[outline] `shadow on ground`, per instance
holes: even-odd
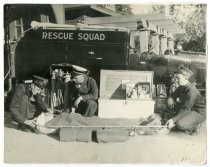
[[[10,113],[5,111],[4,114],[4,127],[10,128],[14,129],[19,130],[18,123],[13,120]]]

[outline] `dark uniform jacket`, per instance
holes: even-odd
[[[28,96],[26,92],[25,87],[23,84],[17,84],[15,88],[15,92],[12,98],[10,105],[10,111],[12,116],[14,120],[20,123],[24,123],[28,118],[32,118],[34,115],[35,111],[35,107],[31,105],[30,101],[29,100]]]
[[[193,84],[189,83],[187,85],[183,86],[179,86],[172,95],[172,96],[175,101],[175,109],[178,114],[174,117],[172,118],[174,122],[178,121],[179,119],[183,117],[191,111],[195,111],[203,115],[206,115],[206,105],[205,100],[201,95],[200,93]]]
[[[42,112],[46,112],[49,107],[43,100],[43,96],[41,93],[34,95],[33,96],[35,100],[36,101],[31,103],[34,104],[36,108],[36,110],[35,117],[39,116]]]
[[[41,112],[46,111],[46,109],[49,107],[43,102],[42,97],[41,93],[34,96],[35,101],[33,102],[32,103],[29,99],[28,93],[27,95],[24,84],[18,84],[15,89],[15,92],[12,98],[10,105],[10,111],[14,120],[20,123],[24,123],[27,119],[31,119],[39,115]]]
[[[80,88],[78,89],[76,88],[75,83],[72,83],[70,86],[70,93],[71,91],[70,96],[71,100],[69,101],[74,101],[80,96],[82,96],[83,101],[92,100],[97,100],[98,98],[98,87],[95,80],[91,77],[87,76],[84,76],[84,80]]]

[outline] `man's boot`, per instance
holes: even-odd
[[[198,135],[200,131],[200,128],[201,124],[199,123],[192,132],[191,135]]]

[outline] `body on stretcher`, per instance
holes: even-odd
[[[88,117],[84,117],[81,115],[77,113],[71,113],[71,114],[64,112],[61,111],[63,110],[53,110],[58,112],[58,113],[62,112],[62,113],[56,116],[55,114],[43,113],[39,116],[35,122],[36,126],[37,127],[53,129],[69,128],[70,130],[74,129],[75,130],[82,130],[80,129],[87,130],[95,131],[98,130],[124,130],[128,131],[130,135],[134,135],[159,134],[163,134],[168,133],[170,129],[168,129],[166,125],[162,125],[160,120],[162,119],[158,116],[159,115],[153,114],[147,118],[130,119],[120,118],[110,118]]]
[[[52,129],[67,128],[77,130],[90,130],[94,131],[99,130],[127,130],[129,132],[129,136],[142,135],[148,135],[161,134],[165,134],[169,133],[170,129],[167,128],[167,126],[49,126],[36,124],[36,126]]]

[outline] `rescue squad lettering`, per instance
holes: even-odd
[[[67,32],[42,32],[42,39],[51,40],[76,40],[83,41],[81,40],[88,41],[101,41],[105,40],[105,34],[101,33],[80,33],[74,34],[72,31],[71,33]]]

